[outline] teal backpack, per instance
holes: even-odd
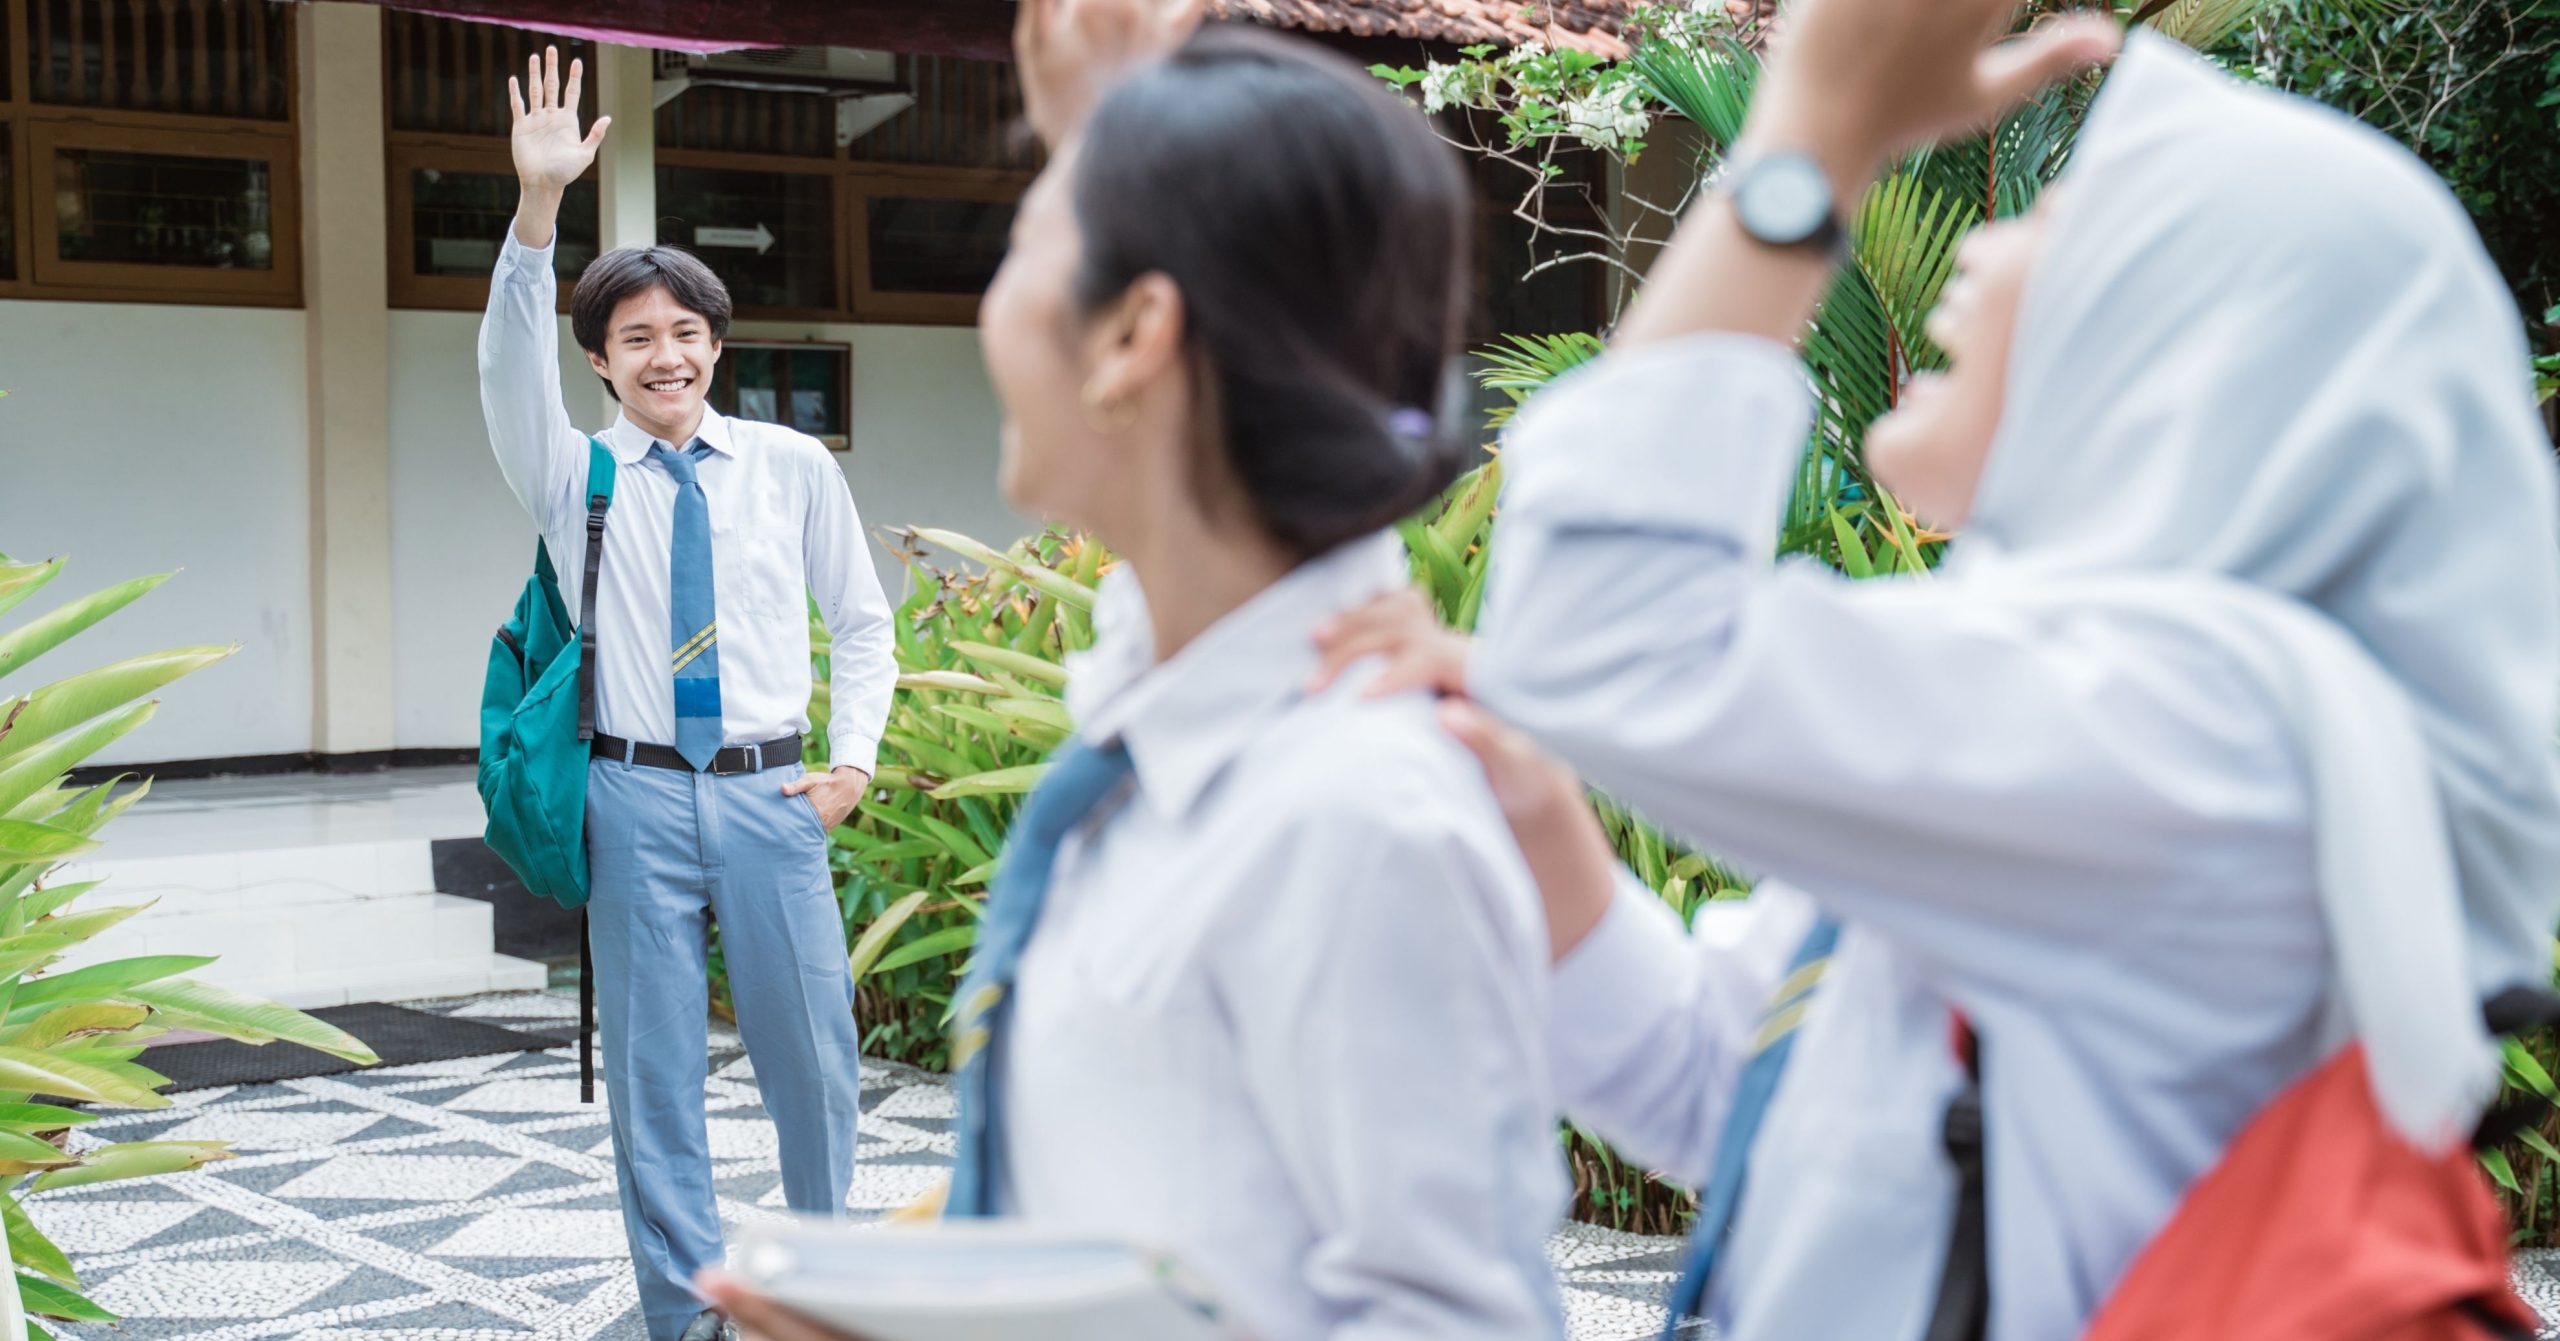
[[[488,818],[485,840],[531,891],[577,911],[589,897],[589,865],[584,831],[590,743],[595,733],[594,614],[606,519],[615,483],[615,460],[601,443],[591,438],[581,610],[571,625],[546,544],[538,541],[535,567],[508,622],[495,633],[483,690],[477,786]],[[582,1101],[593,1102],[593,968],[581,915]]]

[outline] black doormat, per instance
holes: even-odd
[[[574,1029],[555,1032],[520,1031],[469,1019],[442,1016],[386,1004],[373,1003],[323,1008],[308,1013],[355,1036],[378,1054],[384,1067],[496,1054],[540,1050],[575,1042]],[[152,1046],[137,1061],[171,1080],[162,1090],[170,1092],[340,1074],[366,1069],[326,1053],[283,1040],[260,1046],[217,1039]]]

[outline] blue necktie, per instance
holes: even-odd
[[[698,442],[684,453],[653,444],[648,457],[666,470],[678,486],[673,522],[670,579],[672,667],[676,724],[674,747],[697,770],[707,769],[724,742],[718,663],[715,591],[707,500],[698,479],[697,464],[713,449]]]
[[[1787,972],[1765,1008],[1751,1058],[1745,1063],[1725,1122],[1689,1246],[1687,1266],[1669,1297],[1665,1341],[1675,1337],[1682,1323],[1701,1311],[1723,1241],[1731,1226],[1740,1199],[1749,1153],[1791,1052],[1796,1033],[1838,938],[1838,925],[1826,918],[1818,920],[1798,949]]]
[[[1124,744],[1093,747],[1071,737],[1059,750],[1011,826],[1004,855],[979,925],[973,957],[958,998],[951,1066],[959,1102],[958,1140],[953,1181],[945,1213],[955,1217],[984,1217],[997,1213],[996,1171],[1005,1145],[1000,1083],[1004,1031],[1010,1012],[1011,990],[1023,952],[1042,913],[1060,845],[1132,772],[1132,761]]]

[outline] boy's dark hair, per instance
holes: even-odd
[[[1146,273],[1166,274],[1182,292],[1190,353],[1201,373],[1204,448],[1220,452],[1265,533],[1304,558],[1404,518],[1448,485],[1473,451],[1454,415],[1443,413],[1444,380],[1462,345],[1471,280],[1472,198],[1460,163],[1416,109],[1330,51],[1256,29],[1219,25],[1125,82],[1103,99],[1084,138],[1072,195],[1085,246],[1075,294],[1086,312],[1099,311]]]
[[[572,334],[580,348],[604,358],[609,325],[615,311],[625,300],[654,289],[664,289],[677,305],[703,318],[712,341],[724,341],[732,319],[732,300],[724,284],[699,258],[680,248],[664,244],[641,248],[621,248],[602,254],[587,266],[574,288],[571,303]]]

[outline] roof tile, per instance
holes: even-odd
[[[1339,32],[1355,36],[1418,39],[1458,44],[1495,43],[1514,46],[1535,39],[1551,47],[1572,47],[1617,57],[1626,51],[1617,34],[1618,25],[1632,7],[1634,0],[1212,0],[1211,9],[1218,17],[1247,20],[1317,32]]]

